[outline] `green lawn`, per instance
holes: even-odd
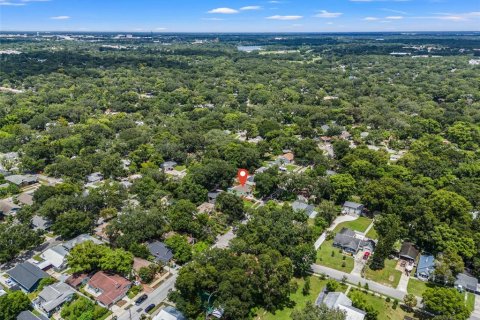
[[[353,292],[360,292],[361,297],[366,301],[368,305],[371,305],[374,309],[378,311],[378,320],[403,320],[406,315],[413,317],[413,315],[403,311],[399,304],[396,309],[392,309],[393,301],[387,302],[383,298],[376,296],[371,295],[373,294],[361,292],[355,289],[351,289],[348,295],[350,298]]]
[[[173,168],[178,171],[182,171],[186,169],[186,166],[184,165],[178,165]]]
[[[365,217],[360,217],[357,219],[352,221],[344,222],[338,225],[337,226],[334,230],[334,232],[338,232],[343,228],[345,227],[356,231],[363,232],[368,228],[372,221],[373,220]]]
[[[375,229],[374,228],[373,226],[368,232],[366,235],[368,238],[373,239],[378,239],[378,235]]]
[[[475,295],[472,293],[467,293],[466,305],[469,311],[470,309],[471,313],[474,309],[475,307]]]
[[[309,295],[305,296],[301,293],[304,285],[304,279],[300,278],[300,279],[294,278],[296,279],[292,280],[298,284],[298,288],[295,293],[290,294],[290,299],[295,302],[295,306],[291,308],[286,308],[282,310],[278,310],[275,314],[270,313],[262,309],[258,310],[257,315],[254,319],[257,320],[289,320],[292,318],[290,316],[293,310],[297,309],[301,309],[305,306],[308,301],[314,303],[318,295],[325,286],[328,280],[322,280],[318,277],[314,276],[310,276],[310,283],[311,287]],[[346,286],[341,286],[337,291],[346,291]]]
[[[328,240],[322,244],[317,252],[317,256],[316,263],[331,268],[342,271],[348,273],[352,271],[354,266],[354,262],[353,257],[340,253],[340,249],[336,248],[332,246],[333,240]],[[342,267],[342,265],[345,261],[345,267]],[[332,251],[334,255],[332,258]],[[345,260],[342,258],[345,257]]]
[[[372,270],[368,267],[366,268],[365,275],[366,278],[382,284],[396,288],[399,282],[401,276],[401,272],[395,269],[397,262],[396,260],[391,260],[387,259],[385,262],[385,267],[381,270]]]
[[[286,165],[286,167],[287,171],[292,172],[298,167],[295,165],[290,164]]]
[[[427,288],[434,287],[435,285],[431,283],[424,281],[419,280],[414,278],[410,278],[407,289],[408,293],[414,294],[415,296],[422,297],[423,294]]]

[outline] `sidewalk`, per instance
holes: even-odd
[[[480,295],[475,295],[475,306],[474,310],[471,315],[469,319],[470,320],[480,320]]]

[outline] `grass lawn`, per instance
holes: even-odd
[[[295,306],[281,310],[279,310],[274,314],[268,312],[262,309],[258,310],[257,315],[254,319],[257,320],[289,320],[292,318],[290,316],[293,310],[301,309],[305,306],[308,301],[314,303],[318,295],[325,286],[328,280],[322,280],[318,277],[314,276],[310,276],[310,283],[311,287],[309,295],[305,296],[301,293],[304,285],[304,279],[300,278],[300,279],[295,278],[293,281],[297,283],[298,288],[295,293],[290,294],[290,299],[295,302]],[[346,291],[346,286],[341,285],[337,291]]]
[[[364,217],[360,217],[357,219],[352,221],[344,222],[338,225],[334,230],[334,232],[338,232],[344,227],[357,231],[362,232],[364,232],[372,222],[372,219],[371,219]]]
[[[436,286],[435,284],[428,282],[419,280],[414,278],[410,278],[407,289],[408,293],[414,294],[415,296],[422,297],[423,294],[427,288],[432,288]]]
[[[375,229],[374,228],[373,226],[368,232],[366,235],[368,238],[373,239],[378,239],[378,235]]]
[[[128,292],[127,291],[127,296],[131,299],[132,299],[139,293],[143,290],[143,287],[140,285],[136,286],[132,286]]]
[[[401,276],[401,272],[395,269],[397,262],[396,260],[391,260],[387,259],[385,262],[385,267],[381,270],[372,270],[368,267],[366,268],[365,275],[366,278],[382,284],[396,288],[399,282]]]
[[[38,254],[32,257],[32,259],[35,259],[33,260],[40,262],[44,260],[40,257],[40,254]]]
[[[354,262],[353,257],[342,254],[339,249],[332,246],[333,240],[329,240],[322,243],[322,244],[317,252],[317,256],[316,263],[331,268],[342,271],[348,273],[352,271],[354,266]],[[342,265],[345,261],[345,267],[342,267]],[[332,251],[334,252],[334,256],[332,258]],[[342,258],[345,257],[345,260]]]
[[[298,167],[295,165],[290,164],[286,165],[286,167],[287,171],[292,172]]]
[[[347,296],[351,297],[353,292],[359,292],[362,298],[378,312],[378,320],[403,320],[406,315],[413,317],[413,315],[406,312],[401,309],[400,305],[395,309],[392,308],[393,300],[389,302],[382,298],[377,296],[373,296],[373,295],[369,293],[365,293],[355,289],[351,289],[351,290]]]
[[[474,309],[475,307],[475,295],[473,293],[469,293],[469,291],[467,294],[466,305],[469,311],[470,309],[471,313]]]
[[[250,201],[244,199],[243,201],[244,205],[244,207],[245,209],[249,209],[253,207],[254,203]]]

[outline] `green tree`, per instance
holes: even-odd
[[[291,318],[294,320],[345,320],[346,316],[344,312],[338,309],[329,309],[326,305],[314,306],[311,302],[307,302],[307,305],[302,309],[295,309],[292,313]]]
[[[244,204],[241,198],[233,194],[226,192],[222,192],[217,198],[215,205],[216,208],[227,216],[228,223],[232,223],[234,221],[241,221],[244,217]]]
[[[16,320],[19,313],[23,311],[31,309],[31,304],[29,299],[26,294],[21,291],[12,291],[0,297],[0,319],[9,320]]]
[[[424,292],[423,297],[423,303],[426,310],[434,314],[439,315],[448,316],[452,319],[459,320],[464,320],[469,318],[471,312],[466,308],[463,295],[458,292],[457,290],[452,288],[437,287],[435,288],[429,288]]]
[[[417,304],[417,298],[412,294],[408,294],[406,295],[405,295],[403,300],[405,305],[412,311],[416,306]]]
[[[166,245],[171,248],[172,252],[173,252],[175,261],[180,264],[183,264],[191,260],[192,256],[192,247],[188,242],[186,237],[181,235],[176,234],[169,238],[165,240]]]
[[[87,212],[80,211],[76,210],[71,210],[66,212],[59,215],[52,227],[53,231],[64,239],[70,239],[74,237],[83,233],[87,233],[91,231],[93,227],[93,217]]]
[[[349,174],[337,174],[330,177],[330,180],[333,191],[333,200],[337,203],[342,203],[347,200],[354,193],[355,189],[356,182],[354,178]]]

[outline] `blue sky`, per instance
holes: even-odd
[[[480,31],[480,0],[275,0],[271,1],[265,0],[141,0],[0,0],[0,31],[89,31],[172,32],[324,32],[379,31]]]

